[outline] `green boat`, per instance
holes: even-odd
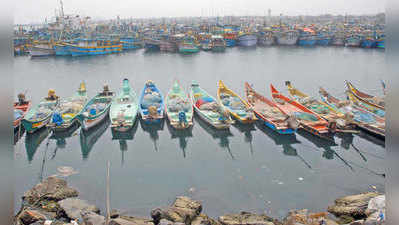
[[[138,108],[138,102],[137,95],[131,87],[128,79],[124,79],[123,82],[121,91],[116,98],[112,101],[109,114],[111,122],[111,128],[120,131],[126,131],[132,128],[137,116]]]
[[[21,122],[24,127],[28,133],[32,133],[43,127],[47,125],[52,117],[52,115],[57,106],[59,102],[58,98],[55,100],[49,100],[48,98],[44,98],[39,104],[34,107],[30,109]]]
[[[63,100],[58,104],[52,116],[52,120],[46,125],[54,131],[59,132],[64,131],[70,128],[74,124],[78,123],[78,118],[77,120],[78,115],[82,113],[83,108],[87,102],[88,99],[84,82],[82,82],[79,88],[73,96]]]
[[[198,53],[200,50],[195,44],[193,41],[189,40],[184,40],[178,45],[178,49],[179,53],[183,54],[187,54]]]
[[[228,112],[224,110],[223,106],[218,103],[215,98],[210,95],[204,90],[200,87],[198,83],[192,81],[190,93],[192,103],[195,111],[199,116],[203,120],[212,126],[217,129],[226,129],[230,127],[230,124],[234,123],[230,116]]]
[[[78,115],[78,118],[83,130],[88,130],[93,127],[94,127],[105,119],[108,115],[112,100],[113,100],[114,96],[114,92],[112,92],[108,90],[108,86],[104,86],[104,90],[91,99],[84,107],[82,111],[83,112]]]
[[[181,86],[177,80],[173,82],[173,87],[169,91],[166,97],[165,103],[166,105],[166,113],[171,126],[177,129],[183,129],[188,128],[193,125],[193,107],[191,103],[190,99]]]

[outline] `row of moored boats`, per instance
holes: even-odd
[[[245,99],[241,97],[219,80],[216,97],[211,95],[195,82],[191,82],[188,94],[176,79],[166,96],[164,97],[153,81],[147,81],[138,97],[127,79],[123,79],[121,91],[116,96],[106,84],[102,91],[90,99],[87,95],[85,84],[81,83],[79,89],[69,98],[61,99],[55,95],[55,90],[49,90],[48,96],[31,108],[31,102],[26,100],[24,94],[20,94],[18,102],[14,102],[14,132],[24,128],[28,133],[32,133],[46,126],[55,132],[67,130],[76,124],[80,124],[83,130],[93,129],[104,120],[110,118],[112,129],[122,132],[130,131],[139,115],[146,124],[160,124],[165,117],[174,129],[186,129],[193,126],[193,117],[195,113],[205,122],[216,129],[227,129],[234,123],[249,124],[259,120],[266,126],[279,134],[284,135],[294,134],[299,128],[324,139],[332,139],[335,133],[355,133],[358,128],[385,139],[385,108],[384,97],[373,96],[360,91],[347,81],[347,100],[341,100],[331,95],[323,88],[319,89],[320,98],[315,98],[304,93],[295,88],[289,81],[285,83],[288,89],[289,95],[285,95],[277,90],[274,86],[270,84],[271,98],[266,97],[254,89],[254,87],[246,82],[244,86],[245,92]]]

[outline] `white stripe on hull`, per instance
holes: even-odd
[[[84,118],[83,120],[82,127],[84,130],[88,130],[92,127],[96,126],[98,124],[102,121],[103,121],[106,116],[108,116],[108,111],[105,113],[104,113],[99,117],[94,120],[93,120],[89,122],[87,122],[87,118]]]

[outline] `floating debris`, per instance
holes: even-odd
[[[65,166],[60,166],[62,167],[58,167],[57,170],[58,174],[57,175],[64,177],[70,176],[74,174],[75,174],[79,173],[71,167]]]

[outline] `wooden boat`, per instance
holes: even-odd
[[[28,133],[32,133],[41,128],[47,125],[51,118],[53,113],[59,102],[58,98],[54,100],[47,98],[45,98],[37,105],[29,110],[21,121],[22,124]]]
[[[245,89],[246,97],[250,106],[251,106],[257,118],[268,127],[280,134],[291,134],[295,133],[299,125],[297,121],[292,117],[291,117],[285,112],[274,102],[259,94],[246,82],[245,85]]]
[[[299,123],[300,123],[300,127],[309,132],[313,134],[322,138],[326,138],[330,139],[332,138],[332,134],[329,129],[327,121],[323,119],[318,115],[304,106],[298,102],[285,96],[276,90],[274,86],[270,85],[272,97],[276,104],[287,114],[295,116]]]
[[[253,111],[248,103],[244,100],[237,94],[230,89],[226,87],[224,83],[220,80],[218,84],[217,94],[217,98],[226,111],[229,112],[232,117],[242,123],[253,123],[256,119],[256,117]]]
[[[231,118],[228,112],[224,110],[224,107],[217,102],[215,98],[210,95],[204,90],[200,87],[198,83],[192,82],[190,90],[190,95],[191,101],[196,113],[200,116],[199,117],[215,128],[218,129],[225,129],[229,128],[232,123],[234,122]]]
[[[94,127],[106,118],[108,115],[111,104],[112,101],[114,97],[114,93],[110,91],[106,88],[104,86],[104,91],[99,93],[95,96],[89,101],[87,102],[82,111],[79,115],[78,118],[83,130],[89,130],[89,129]]]
[[[385,103],[384,99],[378,98],[378,97],[367,94],[358,90],[348,81],[346,81],[348,98],[355,104],[377,115],[381,117],[385,117]]]
[[[73,96],[66,99],[61,100],[57,106],[52,116],[52,120],[46,125],[54,131],[57,132],[63,131],[70,128],[73,124],[78,123],[78,118],[77,120],[78,115],[82,113],[83,108],[87,102],[88,99],[87,96],[85,84],[82,82],[79,88]]]
[[[147,81],[144,87],[140,96],[139,103],[140,103],[139,110],[141,117],[145,123],[160,123],[161,121],[164,117],[164,100],[162,95],[159,89],[155,86],[154,82],[149,80],[150,81]]]
[[[14,120],[13,122],[14,132],[18,131],[18,129],[20,129],[22,119],[23,119],[29,110],[31,106],[31,101],[26,101],[23,99],[19,99],[19,101],[14,103],[13,105],[14,109]]]
[[[138,100],[136,94],[130,85],[128,79],[124,79],[123,82],[121,91],[116,98],[112,101],[109,114],[111,122],[111,128],[121,131],[126,131],[132,128],[134,123],[135,123],[138,111]]]
[[[338,110],[351,120],[361,129],[368,132],[379,136],[385,138],[385,119],[382,118],[356,105],[355,105],[349,101],[342,101],[330,95],[325,89],[321,88],[318,90],[322,100],[323,101],[330,106]]]
[[[329,128],[336,125],[339,129],[335,130],[344,132],[347,131],[352,131],[352,127],[349,122],[345,120],[344,114],[322,101],[316,99],[304,93],[293,87],[290,81],[286,81],[285,83],[288,89],[290,96],[304,106],[329,122]],[[331,124],[335,122],[335,125]]]
[[[193,117],[194,111],[190,99],[186,94],[181,86],[177,80],[173,82],[173,87],[169,91],[166,97],[165,102],[166,107],[165,111],[169,121],[172,127],[176,129],[184,129],[189,127],[193,125]]]

